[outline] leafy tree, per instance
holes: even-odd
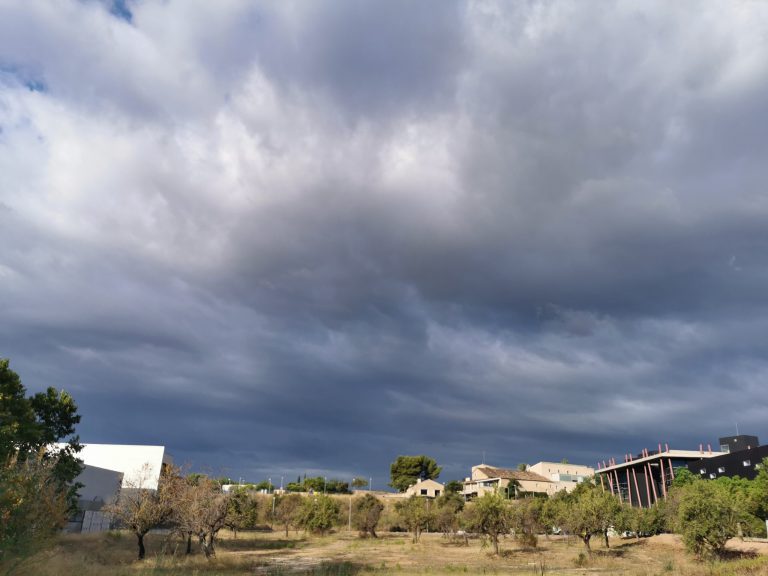
[[[421,479],[437,479],[442,469],[433,458],[423,455],[415,456],[398,456],[396,460],[391,464],[390,471],[391,480],[389,485],[402,493],[409,487]]]
[[[9,359],[0,359],[0,462],[6,463],[12,461],[19,465],[27,460],[42,458],[50,463],[50,476],[58,482],[61,489],[69,489],[69,505],[75,505],[77,487],[71,484],[82,470],[82,462],[75,457],[81,448],[78,438],[75,434],[75,427],[80,421],[76,405],[72,397],[65,391],[58,391],[50,386],[47,390],[28,397],[19,376],[10,367]],[[65,440],[68,444],[63,448],[53,448],[57,443]]]
[[[696,481],[684,487],[677,508],[676,526],[687,549],[700,557],[711,556],[722,556],[727,541],[737,534],[737,524],[740,518],[739,510],[732,496],[722,484],[706,481]]]
[[[292,493],[278,497],[275,509],[275,519],[284,526],[286,538],[288,536],[290,527],[298,524],[300,519],[299,515],[304,499],[301,495]]]
[[[445,536],[455,534],[458,530],[460,525],[459,514],[463,509],[465,504],[464,500],[458,493],[447,491],[443,494],[435,499],[435,505],[434,520],[436,526]]]
[[[51,462],[41,456],[35,459],[29,458],[23,462],[16,462],[13,458],[0,467],[0,565],[9,573],[19,566],[22,562],[53,542],[66,521],[68,506],[66,493],[60,489],[58,481],[55,477]]]
[[[692,483],[699,478],[686,468],[680,468],[675,471],[675,477],[672,483],[672,487],[679,487],[686,486]]]
[[[413,542],[418,543],[422,530],[427,528],[432,517],[429,500],[426,498],[415,495],[395,503],[395,510],[405,526],[413,535]]]
[[[560,522],[570,533],[578,535],[582,540],[587,550],[591,554],[590,540],[594,534],[603,534],[607,546],[609,545],[607,533],[610,527],[620,519],[621,509],[620,504],[614,496],[598,488],[592,482],[583,482],[571,493],[562,498],[563,505],[559,508],[559,516]]]
[[[445,485],[445,493],[461,493],[463,489],[463,482],[456,480],[450,480]]]
[[[269,493],[273,492],[275,488],[273,484],[266,480],[264,480],[254,485],[254,489],[258,491],[265,491]]]
[[[377,536],[375,530],[384,507],[380,500],[371,494],[365,494],[363,497],[357,498],[353,501],[352,516],[352,522],[355,528],[359,530],[361,538],[369,535],[375,539]]]
[[[490,538],[495,554],[499,555],[499,536],[508,533],[511,527],[511,517],[509,503],[502,494],[497,492],[488,492],[474,501],[467,516],[469,526],[472,530],[480,533]]]
[[[79,486],[72,482],[82,470],[82,463],[75,457],[81,447],[75,434],[75,426],[80,420],[75,403],[68,393],[51,388],[28,397],[19,377],[10,367],[8,359],[0,359],[0,563],[15,563],[53,542],[52,536],[64,524],[67,515],[76,505],[76,491]],[[62,448],[55,447],[56,443],[65,440],[69,442]]]
[[[768,518],[768,458],[764,458],[760,466],[757,475],[752,482],[749,492],[749,501],[750,509],[756,517],[764,520]]]
[[[518,500],[513,503],[510,510],[510,515],[511,527],[515,530],[516,539],[524,545],[533,548],[537,546],[537,534],[545,530],[543,521],[544,515],[544,511],[547,501],[546,499],[536,497]]]
[[[258,500],[245,488],[235,489],[228,499],[228,509],[225,522],[225,526],[231,530],[235,538],[237,537],[237,531],[244,530],[253,529],[258,526],[259,512]]]
[[[351,484],[353,488],[363,488],[367,487],[369,483],[368,479],[367,479],[363,477],[356,477],[352,480]]]
[[[312,497],[305,499],[299,514],[299,524],[306,530],[324,535],[336,524],[339,512],[339,506],[337,502],[329,496],[323,494],[319,494]]]
[[[528,464],[526,463],[519,463],[517,466],[517,470],[520,471],[526,471],[528,467]]]

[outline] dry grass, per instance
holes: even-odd
[[[701,563],[685,554],[677,538],[670,535],[641,540],[614,540],[609,550],[596,543],[591,557],[586,556],[582,543],[562,538],[539,539],[539,548],[522,550],[512,537],[503,540],[501,557],[494,557],[480,539],[470,540],[467,546],[435,534],[423,534],[421,543],[413,544],[407,534],[385,533],[378,539],[360,539],[354,534],[342,532],[323,538],[292,533],[287,539],[281,532],[240,534],[236,540],[227,533],[222,536],[215,561],[208,561],[196,550],[192,556],[184,557],[182,543],[152,534],[148,539],[148,558],[142,562],[135,561],[136,540],[127,533],[64,536],[56,548],[39,556],[23,566],[19,573],[25,576],[81,576],[112,575],[121,576],[230,575],[261,574],[269,576],[296,574],[320,575],[393,574],[401,575],[430,574],[555,574],[559,575],[616,574],[631,576],[671,575],[702,576],[768,575],[768,544],[750,543],[733,543],[733,558],[715,563]]]

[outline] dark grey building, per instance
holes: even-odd
[[[749,479],[755,479],[763,459],[768,457],[768,445],[760,446],[758,437],[747,435],[739,435],[720,438],[720,445],[722,454],[714,457],[690,462],[687,467],[693,473],[705,479],[715,479],[719,477],[733,477],[737,476]]]

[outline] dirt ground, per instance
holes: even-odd
[[[382,533],[378,539],[359,539],[355,533],[342,531],[325,537],[311,536],[293,532],[286,538],[284,533],[244,533],[235,538],[229,533],[222,533],[216,560],[208,561],[197,551],[191,556],[184,556],[182,543],[161,535],[150,535],[148,542],[148,558],[141,562],[136,561],[136,540],[127,533],[65,536],[54,550],[41,554],[17,572],[26,576],[161,575],[284,575],[429,574],[555,574],[559,575],[612,574],[635,576],[678,574],[692,576],[768,575],[768,542],[733,541],[728,544],[732,553],[728,559],[713,563],[699,562],[685,552],[678,536],[665,535],[642,539],[613,539],[607,550],[599,539],[593,543],[591,556],[587,554],[581,541],[562,537],[540,537],[537,548],[523,549],[511,536],[502,539],[500,556],[493,556],[491,548],[480,539],[454,540],[438,534],[425,534],[419,543],[413,544],[409,535],[400,533]]]

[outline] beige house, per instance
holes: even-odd
[[[414,495],[423,496],[430,498],[436,498],[445,492],[444,485],[431,479],[419,480],[416,484],[412,485],[405,491],[404,496],[409,497]]]
[[[462,493],[468,500],[491,492],[498,491],[512,495],[512,491],[535,493],[549,493],[549,489],[552,482],[546,478],[534,472],[503,468],[498,468],[484,464],[472,467],[471,477],[464,480]]]
[[[594,474],[594,470],[586,466],[543,462],[539,463],[522,470],[495,467],[483,464],[472,467],[471,477],[464,480],[462,493],[468,500],[489,492],[499,491],[513,495],[521,493],[546,494],[551,495],[563,489],[570,491],[580,482]]]

